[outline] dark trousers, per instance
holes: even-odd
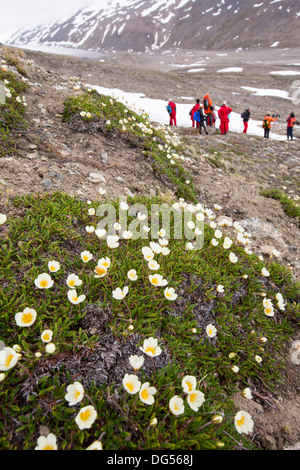
[[[199,134],[202,134],[202,129],[204,130],[205,134],[208,134],[205,122],[203,119],[200,123],[199,128]]]
[[[269,128],[265,128],[264,131],[264,136],[265,138],[269,138],[270,129]]]
[[[288,126],[287,129],[287,139],[291,138],[292,141],[293,139],[293,128],[292,126]]]

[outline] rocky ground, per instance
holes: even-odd
[[[121,63],[92,61],[71,57],[26,51],[26,67],[30,86],[26,94],[28,129],[21,136],[22,157],[13,156],[0,159],[0,212],[13,213],[14,209],[11,203],[11,196],[58,191],[62,191],[86,200],[97,198],[99,186],[105,187],[109,197],[162,194],[170,191],[154,175],[151,165],[144,160],[138,149],[131,148],[122,140],[110,140],[101,133],[91,134],[73,132],[67,124],[62,123],[63,99],[75,94],[74,83],[70,78],[76,76],[83,82],[129,91],[146,93],[147,97],[165,99],[171,96],[179,102],[181,96],[194,96],[197,89],[199,93],[211,91],[217,103],[229,96],[235,110],[240,113],[249,103],[249,94],[240,92],[240,84],[264,88],[288,88],[292,86],[293,78],[267,76],[265,70],[259,74],[257,67],[248,69],[243,75],[214,76],[214,81],[210,80],[209,72],[203,77],[193,78],[182,70],[162,70],[159,60],[151,60],[151,68],[143,63],[129,63],[123,55]],[[296,281],[300,279],[300,241],[299,220],[288,217],[279,202],[262,196],[261,189],[279,188],[293,198],[299,195],[300,157],[300,139],[292,142],[267,140],[248,135],[232,133],[222,137],[217,129],[211,128],[208,136],[199,136],[196,129],[179,127],[174,130],[185,146],[185,165],[192,175],[198,192],[200,201],[210,207],[214,204],[222,205],[222,215],[240,221],[252,235],[252,249],[267,258],[274,248],[280,252],[279,261],[292,270]],[[293,340],[282,353],[286,359],[287,368],[284,383],[278,387],[275,395],[256,397],[251,401],[236,396],[236,403],[251,412],[257,424],[254,438],[262,448],[273,449],[299,448],[300,436],[300,398],[299,365],[291,360],[292,349],[300,338],[300,330],[295,330]],[[266,109],[276,113],[279,106],[283,117],[290,112],[290,102],[278,98],[252,97],[253,119],[261,119]],[[276,132],[285,134],[285,118],[278,123]],[[224,65],[225,57],[215,67]],[[208,82],[213,89],[207,90]]]

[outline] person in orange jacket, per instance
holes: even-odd
[[[203,98],[203,104],[204,112],[206,116],[206,122],[208,126],[212,126],[213,124],[213,117],[212,115],[214,107],[209,93],[206,93],[204,97]]]
[[[195,122],[196,122],[196,127],[199,127],[199,122],[198,122],[194,120],[194,117],[193,119],[195,112],[197,112],[199,110],[200,106],[200,99],[198,99],[197,98],[196,103],[191,110],[190,114],[191,116],[192,123],[192,127],[195,127]]]
[[[287,121],[287,140],[289,140],[289,139],[293,140],[293,129],[295,125],[297,122],[296,118],[294,113],[293,112],[288,116]]]
[[[277,121],[278,117],[274,118],[269,114],[271,113],[267,113],[264,117],[263,124],[264,132],[264,136],[265,138],[269,138],[269,135],[271,127],[271,122],[273,122]]]
[[[176,113],[176,105],[170,98],[167,109],[170,107],[170,112],[169,109],[168,110],[170,118],[170,126],[173,126],[171,125],[177,126]]]
[[[228,107],[226,101],[224,101],[222,105],[218,111],[219,119],[220,117],[220,128],[221,134],[227,134],[227,133],[229,129],[229,120],[228,115],[232,112],[232,108]]]

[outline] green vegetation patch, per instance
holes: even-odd
[[[298,218],[298,219],[300,223],[300,207],[299,203],[291,198],[279,189],[273,189],[269,190],[265,190],[261,191],[261,194],[266,197],[274,199],[279,201],[281,204],[285,213],[290,217],[293,218]]]
[[[289,272],[272,260],[267,264],[245,250],[228,226],[217,232],[210,222],[212,214],[198,205],[191,216],[194,223],[204,215],[204,245],[196,250],[194,240],[172,236],[177,212],[186,213],[184,203],[172,205],[169,236],[161,231],[162,218],[155,224],[148,216],[153,208],[167,203],[159,198],[129,198],[128,206],[102,198],[90,204],[57,192],[51,195],[18,197],[13,200],[21,215],[13,219],[2,217],[0,229],[0,328],[1,334],[0,369],[0,448],[4,450],[33,449],[37,446],[53,445],[62,450],[78,450],[97,445],[107,450],[210,449],[251,449],[252,417],[238,417],[229,396],[249,388],[254,399],[280,382],[283,369],[282,349],[299,320],[298,286],[293,283]],[[106,238],[98,225],[107,216],[99,213],[105,202],[116,214],[116,238]],[[133,226],[142,234],[136,240],[130,236]],[[157,236],[151,238],[145,228],[151,226]],[[48,440],[41,442],[39,435],[48,433]],[[125,212],[128,226],[123,222]]]
[[[172,135],[170,130],[164,126],[158,127],[152,126],[149,120],[149,116],[144,113],[139,113],[129,108],[119,101],[112,97],[100,94],[95,90],[90,90],[68,99],[64,103],[63,122],[68,122],[74,131],[85,132],[94,132],[100,130],[108,137],[123,138],[130,147],[139,148],[147,160],[151,163],[156,177],[173,190],[177,197],[181,197],[193,202],[197,201],[196,193],[191,176],[184,168],[181,162],[184,158],[180,144]]]
[[[0,138],[1,142],[0,151],[0,157],[4,157],[14,155],[18,152],[19,136],[19,132],[26,128],[25,112],[26,108],[26,99],[24,94],[28,86],[26,82],[21,78],[8,69],[4,63],[0,69],[0,80],[1,88],[4,93],[4,104],[0,104]]]

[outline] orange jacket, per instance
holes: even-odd
[[[273,118],[273,117],[269,115],[265,115],[264,118],[264,122],[265,120],[269,121],[269,125],[268,127],[270,130],[271,126],[271,122],[277,121],[278,118],[276,117],[277,118]],[[264,128],[264,123],[263,126]]]
[[[212,108],[213,104],[209,94],[206,94],[203,98],[203,103],[206,98],[208,101],[208,105],[209,105],[208,109],[205,109],[204,107],[204,113],[207,114],[212,112]]]
[[[296,118],[294,117],[289,116],[287,120],[287,126],[290,127],[294,127],[294,126],[296,123]]]

